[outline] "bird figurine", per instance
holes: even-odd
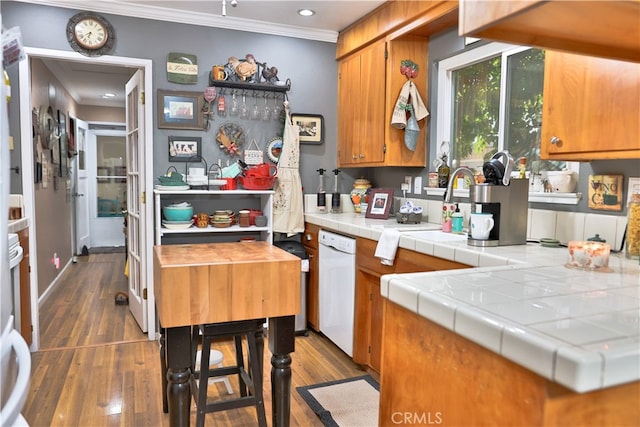
[[[279,80],[278,79],[277,75],[278,71],[277,67],[273,66],[272,67],[268,67],[266,62],[260,64],[262,67],[262,76],[266,82],[270,83],[274,83]]]
[[[243,81],[245,81],[250,78],[256,73],[257,69],[257,64],[253,55],[248,53],[245,60],[240,60],[236,57],[229,57],[228,63],[234,71],[237,76]]]

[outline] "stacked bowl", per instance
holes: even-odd
[[[235,221],[235,213],[231,210],[216,210],[210,217],[210,224],[215,227],[220,228],[225,228],[231,226]]]
[[[193,208],[191,204],[187,202],[182,202],[178,203],[173,203],[162,208],[164,219],[162,222],[165,227],[175,229],[189,228],[193,223]]]

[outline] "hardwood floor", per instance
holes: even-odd
[[[162,412],[161,381],[158,343],[148,339],[138,328],[127,307],[114,304],[114,293],[126,290],[126,279],[123,274],[124,254],[92,254],[86,257],[80,257],[65,273],[40,310],[41,350],[32,354],[32,371],[30,391],[22,414],[31,426],[169,426],[168,415]],[[308,337],[296,336],[296,350],[292,357],[291,426],[321,426],[320,421],[297,393],[296,387],[365,374],[351,359],[324,337],[311,331]],[[206,426],[237,426],[256,425],[255,408],[244,408],[207,415]],[[264,381],[265,407],[270,426],[271,412],[270,353],[266,349],[264,364],[266,368]],[[232,341],[223,341],[215,345],[229,361],[234,359]],[[210,399],[228,398],[221,382],[210,386]],[[238,397],[236,377],[230,377],[231,383]],[[195,411],[192,405],[191,423],[195,425]]]

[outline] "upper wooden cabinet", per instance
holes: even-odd
[[[427,77],[427,58],[428,40],[423,37],[405,36],[400,39],[392,40],[381,40],[342,59],[339,63],[338,102],[338,161],[340,167],[363,166],[426,166],[426,119],[419,123],[421,129],[417,147],[413,152],[404,145],[404,131],[391,126],[392,112],[402,87],[408,79],[400,73],[400,64],[403,59],[410,59],[419,65],[420,75],[414,81],[423,100],[426,104]]]
[[[338,68],[339,72],[338,89],[338,162],[340,167],[351,166],[358,166],[362,164],[380,163],[384,162],[384,123],[385,101],[385,58],[386,46],[384,41],[380,41],[340,61]]]
[[[335,57],[338,61],[338,166],[343,167],[407,166],[424,167],[427,161],[426,140],[428,118],[419,122],[420,132],[417,149],[411,152],[404,144],[404,131],[391,127],[391,115],[402,86],[407,80],[400,72],[401,61],[408,58],[419,65],[419,76],[414,81],[423,100],[428,107],[427,91],[428,71],[428,36],[457,25],[458,1],[389,1],[341,32],[338,39]]]
[[[541,142],[541,155],[542,159],[561,160],[622,159],[640,158],[640,64],[587,56],[547,51],[545,61],[544,94]]]
[[[459,12],[459,34],[525,45],[630,61],[640,62],[640,0],[622,1],[568,1],[556,0],[552,1],[532,0],[461,0]]]

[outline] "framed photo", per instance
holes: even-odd
[[[365,217],[367,218],[384,219],[388,219],[391,207],[393,203],[393,189],[383,188],[375,188],[370,191],[369,200]]]
[[[204,130],[204,117],[202,110],[204,103],[204,99],[202,93],[196,92],[183,92],[158,90],[157,105],[158,128],[171,129],[179,129]]]
[[[170,162],[177,162],[200,161],[202,154],[202,146],[200,137],[187,137],[169,136],[169,140],[168,149]]]
[[[322,144],[324,141],[324,130],[323,123],[324,121],[323,116],[319,115],[303,114],[298,114],[296,113],[291,115],[292,122],[299,126],[299,137],[300,143],[315,144]]]

